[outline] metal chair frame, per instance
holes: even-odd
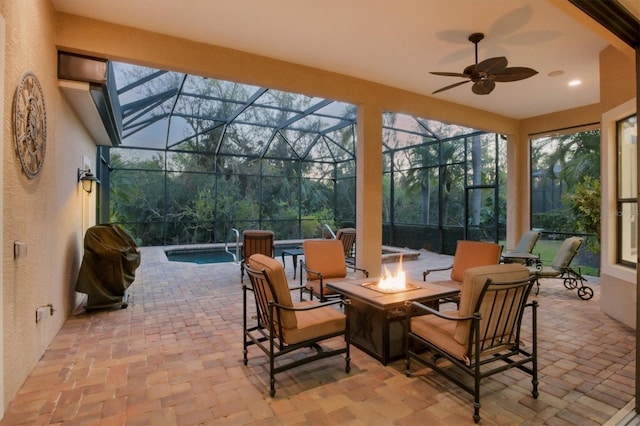
[[[255,270],[251,268],[243,261],[244,267],[250,279],[250,285],[243,284],[243,364],[248,366],[248,347],[254,345],[258,347],[269,357],[270,397],[275,396],[275,375],[284,371],[318,360],[345,353],[345,373],[350,373],[350,352],[349,315],[345,315],[346,325],[344,331],[326,334],[291,344],[286,342],[283,337],[282,319],[283,311],[298,312],[324,308],[338,304],[343,304],[346,310],[350,304],[349,300],[335,300],[327,302],[311,304],[307,303],[291,306],[285,306],[279,303],[272,281],[265,270]],[[315,348],[315,353],[276,365],[276,361],[295,351],[307,348]],[[320,342],[343,335],[346,344],[336,349],[326,349],[320,346]],[[256,305],[255,324],[249,326],[248,293],[253,293]],[[294,286],[290,291],[299,289]]]
[[[411,377],[411,359],[418,360],[474,396],[474,411],[473,418],[476,424],[480,421],[480,393],[482,380],[490,376],[511,368],[517,368],[532,377],[532,398],[538,398],[537,347],[537,301],[526,302],[536,277],[532,276],[524,280],[507,282],[494,282],[489,278],[484,285],[474,311],[473,315],[460,317],[446,314],[418,302],[406,302],[415,313],[431,314],[449,321],[459,322],[470,321],[471,325],[467,347],[468,360],[464,362],[411,330],[411,316],[407,316],[405,323],[405,337],[404,344],[406,349],[405,374]],[[521,329],[525,308],[531,308],[531,350],[524,350],[521,341]],[[464,381],[458,373],[463,373],[473,378],[473,384]],[[437,362],[442,358],[448,360],[451,365],[443,366]],[[492,328],[494,324],[505,324],[504,329]],[[483,317],[482,312],[489,312],[488,316]],[[425,348],[430,357],[423,355]],[[487,305],[492,305],[490,310],[486,310]]]

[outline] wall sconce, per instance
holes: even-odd
[[[81,182],[83,190],[89,194],[91,194],[93,187],[93,182],[100,183],[99,181],[93,174],[89,168],[83,170],[83,169],[78,168],[78,182]]]

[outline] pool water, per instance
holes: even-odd
[[[185,249],[176,249],[164,251],[169,261],[180,262],[185,262],[199,264],[221,263],[232,262],[234,261],[233,256],[225,251],[224,248],[210,248],[202,249],[189,248]],[[280,257],[283,250],[301,247],[297,244],[295,245],[280,245],[275,247],[275,256]],[[231,251],[235,254],[235,250]]]

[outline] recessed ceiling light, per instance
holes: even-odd
[[[556,71],[549,72],[548,75],[550,77],[556,77],[561,75],[564,74],[564,71],[560,70],[556,70]]]
[[[582,84],[582,82],[583,81],[577,79],[569,81],[568,85],[571,87],[573,87],[578,86]]]

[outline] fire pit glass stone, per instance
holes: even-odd
[[[378,282],[368,282],[361,284],[362,286],[381,293],[390,294],[403,292],[417,289],[422,288],[418,285],[406,282],[404,288],[392,288],[380,287]]]

